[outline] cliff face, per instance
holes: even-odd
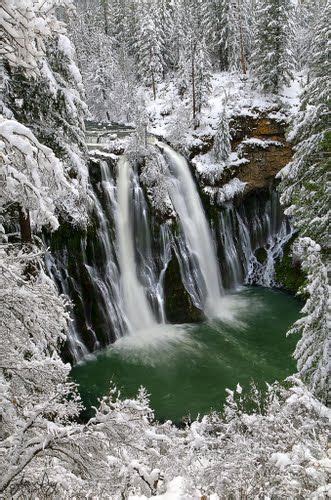
[[[271,111],[267,112],[257,111],[253,109],[250,115],[241,115],[233,117],[230,121],[232,161],[223,171],[221,176],[214,182],[212,186],[222,187],[235,177],[246,184],[244,194],[257,190],[269,188],[278,172],[292,159],[292,148],[285,138],[287,123],[283,120],[278,119],[278,114]],[[189,152],[189,160],[203,156],[212,151],[214,139],[211,135],[199,137],[198,145],[193,145]],[[202,185],[206,185],[200,171],[199,175]]]
[[[231,173],[242,181],[247,183],[245,193],[254,190],[264,188],[269,186],[278,172],[291,160],[292,154],[292,147],[285,139],[286,124],[282,121],[277,121],[265,115],[260,115],[258,118],[241,116],[234,119],[231,124],[232,136],[232,150],[238,153],[239,157],[247,160],[247,162],[230,169]]]

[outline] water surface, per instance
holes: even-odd
[[[217,321],[195,325],[174,326],[163,325],[125,337],[97,355],[73,368],[72,377],[79,385],[79,390],[86,408],[85,417],[93,414],[90,406],[97,405],[97,399],[106,394],[111,379],[121,391],[122,397],[134,397],[140,385],[145,386],[150,395],[152,407],[155,411],[156,418],[160,420],[169,419],[179,423],[185,415],[193,418],[212,409],[221,410],[226,397],[225,388],[234,389],[238,383],[245,389],[253,381],[259,385],[283,379],[295,371],[295,363],[291,356],[298,338],[285,336],[291,324],[299,317],[300,303],[296,298],[279,291],[257,287],[246,287],[237,293],[226,297],[220,304],[220,313]]]

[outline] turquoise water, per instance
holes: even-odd
[[[237,293],[227,297],[220,304],[220,317],[217,321],[195,325],[174,326],[168,325],[161,325],[151,331],[143,332],[122,339],[86,362],[75,366],[72,371],[72,377],[79,385],[80,394],[86,407],[85,418],[93,413],[90,407],[97,404],[97,399],[106,394],[111,380],[121,391],[122,397],[134,397],[140,385],[147,388],[157,420],[171,419],[176,422],[189,415],[193,418],[212,409],[220,410],[226,398],[225,388],[234,389],[238,383],[245,389],[253,381],[259,385],[283,379],[295,371],[295,363],[291,356],[297,341],[295,337],[286,338],[286,332],[294,321],[299,317],[300,303],[296,298],[279,291],[255,287],[247,287]]]

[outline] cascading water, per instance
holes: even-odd
[[[72,360],[76,362],[89,353],[125,337],[127,333],[147,332],[150,337],[173,335],[169,327],[162,326],[166,321],[165,310],[169,307],[165,303],[169,295],[165,294],[164,281],[168,266],[174,255],[178,260],[181,276],[175,279],[183,284],[191,299],[191,303],[211,317],[221,317],[227,305],[224,301],[224,289],[236,289],[244,283],[275,286],[274,262],[282,253],[283,244],[292,236],[290,224],[281,211],[277,194],[273,192],[245,199],[243,203],[235,205],[230,202],[219,209],[218,216],[214,216],[211,229],[205,215],[198,191],[186,160],[166,145],[157,141],[156,146],[168,163],[167,184],[171,200],[178,216],[178,224],[158,223],[152,214],[137,169],[133,169],[125,157],[121,157],[116,167],[113,161],[100,161],[95,168],[91,193],[93,205],[92,230],[70,233],[70,239],[64,234],[50,238],[52,250],[47,260],[48,268],[59,287],[60,292],[68,295],[74,304],[73,318],[69,334],[69,348]],[[257,258],[257,252],[264,249],[265,257],[263,261]]]
[[[127,158],[123,156],[118,163],[118,202],[116,222],[120,272],[121,276],[122,293],[125,306],[125,311],[129,324],[130,333],[152,328],[157,323],[153,315],[150,305],[147,300],[143,286],[139,281],[137,275],[134,241],[134,235],[130,210],[131,174],[131,168]]]
[[[158,143],[158,146],[163,150],[169,161],[170,171],[172,175],[171,181],[169,185],[170,196],[178,216],[189,252],[189,259],[195,261],[197,269],[196,276],[198,288],[202,297],[202,305],[204,310],[207,315],[213,317],[219,314],[220,301],[224,293],[223,290],[215,248],[210,229],[204,211],[197,188],[194,181],[188,164],[185,158],[167,145]]]
[[[260,200],[256,199],[246,207],[242,205],[235,207],[231,202],[220,212],[218,233],[217,238],[221,243],[220,247],[224,258],[221,262],[222,274],[226,276],[226,288],[234,289],[243,284],[255,284],[268,287],[277,286],[274,275],[276,260],[282,257],[283,247],[292,236],[293,231],[289,222],[281,210],[278,194],[273,190],[267,199]],[[260,252],[263,258],[259,260],[255,254]]]
[[[171,256],[171,235],[167,224],[161,226],[157,235],[150,234],[153,226],[144,194],[139,182],[138,174],[132,168],[124,158],[119,161],[117,184],[113,175],[114,166],[105,161],[99,161],[97,171],[98,181],[91,186],[92,212],[92,231],[79,231],[71,230],[70,237],[60,232],[52,235],[49,243],[53,250],[46,255],[46,263],[48,271],[56,283],[60,292],[69,297],[74,305],[69,330],[67,355],[74,362],[78,362],[89,353],[110,344],[129,333],[140,329],[153,328],[158,323],[165,323],[163,282],[166,269]]]

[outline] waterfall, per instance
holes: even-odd
[[[68,272],[66,264],[67,264],[67,253],[63,251],[62,259],[56,260],[52,254],[48,251],[45,252],[45,265],[48,273],[57,285],[61,294],[70,297],[70,283],[71,279]],[[78,361],[89,353],[89,351],[80,335],[75,315],[68,323],[68,332],[67,337],[73,359],[76,363]],[[99,347],[96,338],[95,348]],[[90,331],[94,333],[92,327]]]
[[[245,282],[248,284],[256,284],[267,287],[272,287],[280,285],[276,282],[275,275],[275,262],[282,257],[284,245],[289,241],[293,234],[293,230],[286,220],[284,220],[279,231],[276,234],[270,233],[266,245],[263,247],[266,254],[265,262],[260,263],[252,251],[249,261]]]
[[[234,289],[243,284],[255,284],[268,287],[279,286],[275,279],[275,262],[282,257],[283,247],[292,236],[293,231],[288,220],[281,211],[278,194],[272,191],[268,200],[256,200],[247,207],[243,205],[236,207],[230,203],[220,211],[219,219],[218,238],[221,243],[221,251],[224,257],[221,263],[222,274],[226,277],[226,288]],[[261,260],[256,256],[259,251],[262,255]]]
[[[219,220],[220,228],[220,238],[222,242],[222,246],[224,255],[223,274],[227,275],[228,288],[236,289],[243,283],[243,271],[240,256],[240,249],[238,249],[238,239],[236,238],[237,232],[237,217],[238,215],[231,204],[227,206],[221,211]],[[242,244],[245,245],[245,239],[240,240]]]
[[[196,277],[200,292],[203,291],[203,309],[208,316],[217,316],[219,312],[220,301],[223,295],[223,290],[215,248],[210,228],[201,202],[200,197],[188,164],[184,157],[165,144],[157,143],[168,159],[170,171],[172,175],[169,185],[169,194],[178,216],[189,252],[189,256],[190,260],[196,261],[197,269]]]
[[[195,307],[204,310],[207,316],[221,318],[229,312],[228,304],[224,300],[224,290],[233,290],[245,284],[258,284],[264,286],[278,286],[274,274],[276,258],[281,257],[284,245],[292,235],[291,225],[281,210],[277,193],[273,191],[247,197],[240,203],[229,202],[213,212],[210,228],[196,186],[187,161],[167,145],[154,141],[168,164],[165,173],[169,195],[178,217],[178,223],[160,222],[154,215],[147,201],[138,170],[131,167],[126,157],[121,157],[117,164],[112,160],[95,162],[92,167],[90,193],[92,201],[91,225],[86,230],[63,225],[57,233],[48,236],[47,245],[52,249],[46,256],[47,269],[62,293],[68,296],[74,305],[69,331],[67,350],[71,360],[76,362],[92,352],[117,341],[138,342],[145,345],[146,341],[160,342],[160,337],[173,339],[179,332],[166,325],[165,310],[170,303],[165,304],[164,278],[169,264],[175,253],[180,269],[180,278]]]
[[[122,292],[126,316],[130,326],[130,333],[148,329],[156,325],[156,321],[154,317],[150,306],[145,294],[145,291],[137,276],[137,270],[135,254],[134,235],[134,230],[132,226],[132,215],[130,211],[131,175],[131,168],[127,159],[124,155],[118,162],[118,202],[116,222],[119,259],[119,264],[121,275]]]

